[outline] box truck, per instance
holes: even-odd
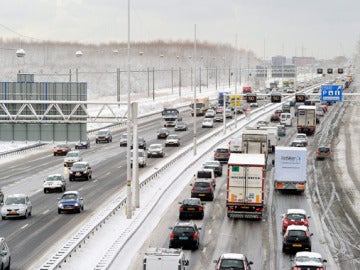
[[[264,154],[265,156],[265,161],[267,164],[268,150],[268,134],[267,130],[262,130],[250,127],[245,129],[242,133],[242,147],[241,152],[243,153]]]
[[[315,133],[316,127],[316,106],[302,105],[298,107],[297,112],[297,127],[298,133],[306,133],[307,135],[311,135]]]
[[[263,215],[264,209],[265,162],[265,158],[264,154],[253,154],[231,153],[228,164],[227,195],[226,201],[227,213],[227,217],[232,218],[261,219]]]
[[[275,149],[275,163],[274,186],[275,190],[290,191],[304,192],[306,186],[307,174],[307,149],[304,147],[293,147],[277,146]]]

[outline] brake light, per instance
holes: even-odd
[[[289,223],[290,222],[286,219],[284,219],[283,223],[284,225],[288,225]]]
[[[193,239],[197,239],[198,238],[198,234],[196,233],[194,233],[193,238]]]
[[[174,233],[172,231],[170,234],[170,239],[173,239],[174,237]]]
[[[255,211],[257,212],[261,212],[262,210],[262,208],[256,208]]]
[[[229,156],[230,156],[230,152],[227,152],[226,155]]]
[[[192,187],[192,190],[195,190],[195,187]]]
[[[218,156],[218,152],[214,151],[214,156]]]
[[[184,211],[184,207],[182,206],[180,206],[180,211]]]
[[[210,191],[212,191],[212,188],[210,187],[207,189]]]
[[[199,206],[199,211],[203,211],[203,207],[201,206]]]
[[[318,155],[321,153],[318,151],[315,153]]]

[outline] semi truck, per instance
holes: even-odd
[[[278,128],[275,126],[270,126],[268,127],[259,127],[260,130],[265,130],[267,131],[268,149],[268,153],[273,153],[275,152],[275,148],[277,145],[279,139],[278,134]]]
[[[186,270],[188,265],[189,265],[189,261],[185,257],[184,252],[180,249],[156,248],[149,248],[145,253],[143,261],[143,265],[142,269],[145,270]]]
[[[264,154],[253,154],[231,153],[228,163],[227,195],[226,201],[227,213],[227,217],[232,218],[257,219],[261,219],[263,215],[264,209],[265,167],[265,158]]]
[[[194,102],[196,105],[196,116],[204,116],[206,112],[210,107],[209,97],[201,97],[203,98],[198,98],[190,104],[191,111],[191,115],[194,116]]]
[[[308,135],[312,135],[315,133],[316,127],[316,106],[306,105],[302,105],[298,107],[297,112],[297,127],[298,133],[305,133]]]
[[[252,128],[246,128],[242,133],[242,146],[241,153],[263,154],[265,155],[265,160],[267,164],[268,150],[268,132],[267,130],[263,130]]]
[[[175,126],[177,121],[181,121],[182,120],[180,114],[180,113],[177,109],[173,108],[164,108],[162,112],[162,116],[163,122],[164,127],[170,126],[168,127]]]
[[[293,147],[277,146],[275,149],[275,163],[274,186],[275,190],[288,191],[304,192],[306,186],[307,174],[307,151],[306,147]]]

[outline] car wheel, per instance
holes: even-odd
[[[66,190],[66,186],[63,187],[63,192],[67,191]]]
[[[69,181],[73,181],[73,178],[71,177],[70,176]]]
[[[58,210],[58,214],[61,214],[61,210],[59,208]]]
[[[28,216],[28,212],[26,210],[24,217],[24,219],[27,219]]]
[[[2,216],[2,220],[6,220],[6,217],[4,216]]]
[[[98,140],[96,140],[96,144],[98,144]]]
[[[47,191],[48,190],[44,189],[44,193],[47,193]]]
[[[286,253],[285,246],[283,244],[282,251],[284,253]]]

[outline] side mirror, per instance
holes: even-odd
[[[313,236],[315,234],[311,233],[310,232],[310,236]]]
[[[189,260],[183,260],[183,264],[184,266],[188,266],[189,264]]]
[[[219,261],[217,260],[213,260],[213,263],[217,263]]]

